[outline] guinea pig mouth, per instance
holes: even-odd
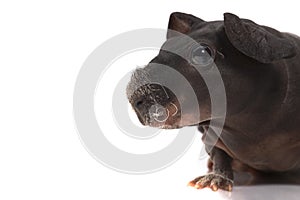
[[[170,113],[168,109],[164,107],[159,104],[154,104],[156,105],[152,105],[149,110],[149,114],[150,118],[156,121],[157,122],[162,123],[166,121],[169,117],[169,115]]]
[[[169,106],[167,106],[165,107],[159,104],[155,104],[150,107],[149,112],[150,121],[150,125],[160,123],[158,124],[164,123],[171,117],[175,116],[178,112],[178,108],[174,103],[170,103]]]

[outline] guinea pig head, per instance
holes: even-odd
[[[166,128],[179,128],[184,126],[195,125],[207,120],[220,117],[225,117],[223,113],[211,115],[212,97],[217,98],[222,95],[226,96],[226,107],[228,115],[241,112],[258,93],[273,89],[269,82],[275,83],[281,81],[277,70],[271,67],[272,63],[291,58],[295,55],[294,46],[290,41],[283,37],[281,33],[268,27],[258,25],[249,20],[241,19],[230,13],[224,13],[224,21],[215,21],[207,22],[192,15],[177,12],[171,14],[168,25],[167,40],[162,46],[158,55],[154,58],[143,68],[139,68],[134,71],[127,87],[127,97],[142,124],[155,127]]]

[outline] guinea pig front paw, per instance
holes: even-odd
[[[231,192],[232,190],[233,184],[233,180],[230,179],[225,177],[222,175],[211,173],[198,177],[191,181],[190,181],[188,185],[193,187],[197,189],[200,189],[208,187],[212,189],[214,191],[218,191],[216,190],[220,189]]]

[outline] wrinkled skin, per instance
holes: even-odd
[[[127,88],[128,99],[142,124],[155,127],[166,128],[178,128],[186,126],[196,126],[203,134],[203,141],[210,157],[209,164],[209,173],[193,180],[188,184],[197,188],[209,187],[213,190],[221,189],[231,191],[233,184],[268,183],[299,183],[297,176],[300,170],[300,39],[294,35],[280,32],[268,27],[259,25],[249,20],[241,19],[234,15],[229,13],[224,14],[224,21],[217,21],[207,22],[191,15],[180,13],[174,13],[170,16],[167,39],[160,52],[145,68],[136,70]],[[226,93],[226,115],[213,116],[211,112],[211,99],[206,85],[202,78],[190,61],[163,49],[167,46],[171,46],[188,55],[194,51],[190,44],[173,45],[180,40],[182,34],[188,35],[200,44],[209,47],[206,51],[213,59],[214,63],[207,66],[201,66],[207,57],[201,58],[199,68],[211,80],[215,80],[215,74],[211,73],[211,68],[217,68],[222,78]],[[180,73],[187,79],[196,95],[198,103],[191,106],[190,94],[180,81],[169,76],[159,64],[168,66]],[[215,118],[223,118],[225,122],[222,128],[222,134],[218,137],[214,130],[209,128],[209,121]],[[176,88],[176,96],[173,90],[150,81],[157,76],[167,79],[169,84]],[[252,173],[252,177],[243,177],[238,175],[244,171]],[[218,82],[212,87],[219,88]],[[233,177],[234,171],[238,173]],[[181,111],[184,106],[185,112]]]

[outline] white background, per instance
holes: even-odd
[[[0,148],[0,199],[158,199],[197,199],[204,198],[217,199],[221,198],[244,199],[260,199],[261,194],[268,190],[274,199],[287,198],[284,193],[287,189],[291,199],[297,198],[299,188],[291,187],[282,190],[276,186],[269,187],[265,190],[261,187],[236,187],[230,198],[223,192],[214,193],[209,190],[198,191],[185,186],[187,182],[197,176],[205,173],[205,161],[198,161],[201,144],[200,135],[197,136],[191,148],[180,160],[170,167],[157,173],[142,175],[129,175],[116,172],[103,166],[91,157],[82,145],[76,131],[72,113],[72,96],[76,77],[82,64],[89,54],[100,44],[113,36],[123,32],[139,28],[166,28],[170,12],[178,11],[190,13],[207,20],[221,20],[224,12],[232,12],[244,18],[249,18],[259,23],[300,35],[299,20],[300,15],[297,2],[292,0],[278,1],[202,0],[134,1],[109,1],[1,1],[0,6]],[[122,66],[130,71],[133,66]],[[145,56],[144,65],[148,62],[149,58]]]

